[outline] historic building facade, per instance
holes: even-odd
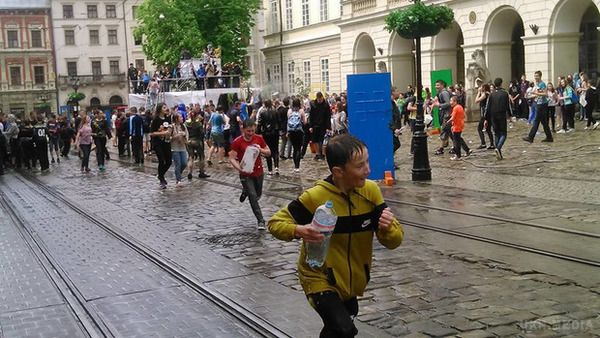
[[[434,37],[422,39],[422,60],[424,85],[430,84],[430,70],[452,69],[453,81],[465,83],[468,89],[472,87],[474,80],[471,70],[487,63],[491,78],[502,77],[506,82],[525,73],[531,79],[535,70],[542,70],[544,79],[556,81],[557,76],[582,70],[597,78],[599,49],[597,28],[600,24],[600,0],[504,0],[490,1],[468,0],[423,0],[427,4],[435,3],[447,5],[455,11],[455,21],[452,27]],[[394,85],[401,88],[414,83],[414,42],[385,31],[385,18],[390,11],[412,4],[409,0],[264,0],[266,31],[264,47],[266,75],[276,87],[286,93],[294,93],[296,89],[289,82],[297,77],[305,78],[317,88],[333,92],[345,91],[347,74],[381,71],[390,71]]]
[[[50,12],[50,0],[29,1],[25,6],[22,1],[5,0],[0,2],[0,110],[5,113],[11,113],[21,117],[34,111],[56,111],[55,81]]]
[[[126,104],[129,90],[126,74],[129,62],[133,55],[129,53],[128,43],[135,44],[133,37],[127,25],[127,17],[131,18],[133,7],[121,1],[100,1],[90,2],[63,0],[52,0],[53,31],[55,44],[58,94],[60,106],[66,107],[69,94],[75,91],[85,93],[85,99],[79,102],[81,109],[88,109],[94,107],[106,109]]]

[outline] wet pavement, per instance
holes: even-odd
[[[503,247],[407,226],[405,243],[393,252],[377,245],[371,282],[360,301],[360,336],[442,336],[480,337],[495,336],[516,336],[539,337],[572,336],[591,337],[600,335],[600,269]],[[146,169],[126,164],[127,158],[109,162],[107,173],[80,174],[76,158],[54,166],[48,175],[35,174],[37,178],[101,221],[116,225],[131,236],[192,273],[205,284],[300,337],[316,336],[321,322],[302,297],[296,274],[299,242],[281,242],[264,232],[257,231],[249,205],[237,202],[239,191],[237,176],[224,164],[207,169],[212,175],[209,181],[194,179],[178,189],[172,183],[166,191],[159,191],[153,162],[147,161]],[[492,151],[478,151],[463,162],[451,162],[448,156],[430,156],[433,178],[429,183],[410,183],[411,158],[408,154],[409,135],[403,135],[403,146],[396,156],[400,167],[395,186],[382,188],[387,199],[414,204],[393,204],[392,208],[399,218],[530,245],[540,248],[598,259],[597,239],[475,216],[471,213],[596,234],[600,233],[598,166],[600,162],[600,130],[587,132],[579,124],[575,133],[556,135],[554,144],[541,144],[539,136],[531,146],[519,139],[527,132],[525,123],[518,122],[509,132],[504,161],[497,162]],[[141,310],[151,305],[148,298],[158,298],[161,303],[179,305],[188,310],[195,308],[186,292],[175,294],[169,278],[146,268],[146,262],[95,235],[92,243],[80,238],[81,247],[98,246],[98,250],[111,251],[82,266],[66,249],[64,262],[74,276],[79,276],[90,299],[99,298],[97,306],[110,321],[129,313],[120,332],[128,336],[127,325],[137,321]],[[13,191],[11,199],[27,220],[36,225],[59,252],[69,245],[65,238],[81,223],[67,210],[55,210],[25,201],[36,197],[9,174],[0,183]],[[270,215],[318,178],[326,174],[325,163],[307,159],[300,174],[292,174],[289,161],[283,161],[280,181],[266,181],[266,190],[278,196],[266,195],[260,201],[265,216]],[[128,289],[114,290],[129,284],[127,270],[105,270],[120,281],[86,289],[84,281],[102,272],[115,256],[131,257],[120,269],[137,268],[134,276],[150,276],[147,295],[128,295]],[[21,271],[1,276],[10,283],[0,283],[0,300],[13,302],[15,279],[35,279]],[[8,236],[0,244],[0,265],[7,266],[17,247],[18,238]],[[7,335],[7,327],[13,323],[4,319],[20,308],[0,308],[0,327],[5,336],[19,336],[19,330]],[[22,290],[21,299],[47,298],[49,291]],[[473,148],[480,144],[472,126],[468,124],[465,138]],[[431,154],[439,141],[430,137],[429,148]],[[48,305],[62,304],[60,300],[49,298]],[[182,322],[194,320],[194,315],[178,319]],[[466,214],[454,214],[442,209],[461,211]],[[38,306],[29,303],[25,308],[33,310]],[[49,232],[61,226],[63,232]]]

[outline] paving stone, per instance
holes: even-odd
[[[482,338],[495,337],[495,335],[489,332],[482,330],[475,330],[471,331],[468,331],[459,333],[457,336],[461,338]]]
[[[513,337],[521,332],[520,328],[515,325],[508,325],[504,326],[499,326],[490,328],[489,331],[497,336],[502,337]]]
[[[78,322],[72,315],[69,309],[66,305],[51,305],[45,307],[30,309],[14,312],[0,313],[0,336],[9,338],[12,337],[86,337],[79,326]]]
[[[466,318],[453,315],[446,315],[444,316],[437,317],[433,320],[447,327],[453,328],[459,331],[469,331],[482,329],[487,326],[479,322],[466,319]]]
[[[477,320],[480,322],[488,326],[498,326],[511,324],[515,323],[524,322],[531,320],[537,317],[537,316],[529,312],[514,312],[501,316],[489,318],[484,318]]]

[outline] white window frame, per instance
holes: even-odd
[[[292,0],[286,0],[286,29],[288,30],[292,30],[293,28],[293,21]]]
[[[272,33],[276,33],[279,31],[278,18],[278,11],[277,0],[271,0],[270,5],[271,25]]]
[[[288,94],[293,94],[296,92],[295,83],[295,72],[294,68],[295,64],[294,61],[290,61],[292,62],[288,62],[287,66],[288,72]]]
[[[324,58],[320,59],[321,79],[321,83],[325,85],[325,91],[328,92],[330,91],[329,60],[328,58]]]
[[[74,8],[73,4],[63,4],[62,7],[63,14],[62,18],[65,19],[69,19],[74,18]],[[70,15],[68,16],[66,15],[65,6],[69,6],[70,8]]]
[[[306,88],[310,88],[312,80],[311,77],[311,60],[304,60],[303,63],[304,84],[305,89]]]
[[[307,26],[310,25],[310,13],[309,0],[302,0],[302,24],[303,26]]]
[[[99,17],[98,14],[98,5],[96,4],[87,4],[86,7],[87,14],[87,18],[93,19],[97,19]],[[90,16],[92,12],[91,13],[90,8],[92,8],[95,7],[95,16]]]
[[[328,4],[329,6],[328,0],[320,0],[320,21],[323,22],[328,20],[329,19],[328,14]]]
[[[277,85],[275,86],[279,86],[281,82],[281,69],[279,64],[274,64],[273,67],[273,82]]]
[[[89,29],[89,44],[92,46],[96,46],[100,45],[100,30],[96,27],[92,28],[94,29]],[[92,31],[98,32],[96,37],[97,39],[96,41],[92,41]]]
[[[91,60],[91,65],[92,75],[95,76],[99,76],[103,75],[102,72],[102,61],[100,60]],[[99,71],[98,73],[94,72],[94,63],[95,63],[98,62],[100,66],[98,69],[99,69]]]
[[[107,31],[108,45],[117,45],[119,44],[118,39],[118,29],[116,28],[108,28]],[[114,36],[111,36],[111,31],[113,31],[115,32]],[[114,42],[111,41],[111,38],[114,38]]]
[[[68,29],[64,29],[64,31],[65,45],[70,46],[75,46],[76,44],[75,33],[75,29],[70,28]],[[67,39],[67,32],[72,32],[72,35],[73,39],[72,43],[69,43]]]
[[[106,4],[105,6],[105,10],[106,18],[117,18],[117,9],[115,4]],[[113,9],[115,10],[110,12],[115,15],[112,16],[109,16],[109,10],[108,10],[111,5]]]

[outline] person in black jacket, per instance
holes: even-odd
[[[597,95],[597,88],[592,86],[590,82],[586,80],[585,84],[586,88],[585,95],[585,99],[587,103],[585,106],[586,115],[587,119],[587,125],[585,128],[586,130],[591,128],[596,129],[600,124],[600,123],[595,120],[593,116],[593,113],[596,107]]]
[[[317,92],[315,100],[311,104],[309,119],[309,130],[312,136],[312,142],[317,145],[317,154],[313,160],[324,160],[323,149],[322,149],[324,138],[326,133],[331,130],[331,112],[330,107],[324,98],[323,94],[321,92]]]
[[[500,78],[496,78],[493,83],[497,91],[490,93],[485,110],[486,115],[485,117],[485,121],[491,121],[495,138],[495,148],[496,158],[499,160],[503,159],[502,152],[501,150],[507,136],[507,117],[510,116],[510,99],[506,90],[501,87],[503,80]],[[486,129],[490,127],[486,125]]]
[[[95,117],[91,124],[93,140],[96,147],[96,156],[98,167],[100,171],[105,171],[105,160],[107,151],[106,147],[107,139],[111,137],[110,128],[109,124],[106,119],[104,113],[100,110],[95,110]]]
[[[266,100],[264,103],[265,108],[258,117],[258,126],[259,134],[261,134],[270,150],[270,156],[266,157],[268,170],[268,175],[273,175],[273,164],[275,168],[275,175],[279,175],[279,154],[278,150],[279,140],[279,132],[280,128],[279,123],[279,118],[271,100]]]
[[[129,120],[129,133],[131,140],[131,146],[135,164],[143,164],[144,162],[143,146],[144,132],[144,119],[139,115],[136,107],[130,107],[129,111],[130,111],[131,116]]]
[[[40,164],[40,169],[44,172],[49,169],[48,148],[48,138],[47,140],[48,130],[46,124],[45,124],[42,116],[38,116],[35,124],[33,127],[33,134],[32,138],[35,150],[35,156]]]

